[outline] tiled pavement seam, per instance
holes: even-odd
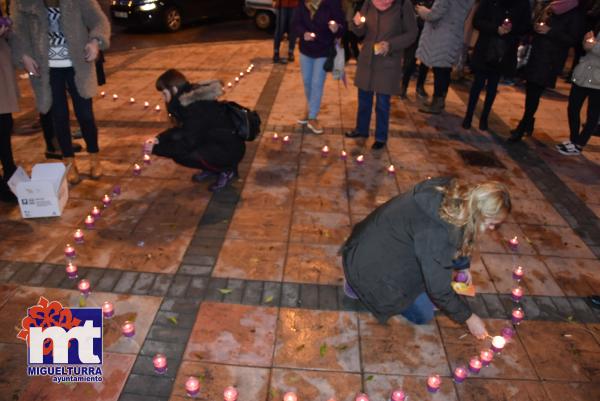
[[[490,134],[495,141],[503,147],[507,155],[513,159],[554,208],[560,214],[596,257],[600,258],[600,219],[560,178],[544,160],[528,145],[523,141],[516,144],[508,144],[505,138],[490,130]],[[508,132],[511,128],[492,111],[491,115],[492,127],[498,127],[503,132]],[[467,91],[455,90],[457,95],[463,102],[467,101],[468,95]],[[476,137],[481,135],[469,135]]]
[[[345,301],[342,286],[233,279],[209,277],[215,262],[215,256],[197,255],[190,261],[200,264],[183,263],[176,275],[83,267],[79,269],[80,277],[90,279],[93,291],[166,297],[155,323],[159,326],[176,327],[167,319],[173,315],[179,320],[194,319],[186,314],[193,313],[200,303],[206,300],[211,301],[256,306],[264,306],[336,311],[357,311],[362,309],[356,304]],[[600,310],[591,308],[584,297],[538,296],[525,296],[520,304],[526,312],[526,320],[559,321],[590,323],[600,323]],[[17,284],[53,288],[76,289],[76,280],[67,279],[63,266],[58,265],[12,262],[0,262],[0,283],[7,282]],[[464,297],[472,310],[482,318],[503,319],[509,317],[511,311],[516,305],[507,294],[480,293],[475,297]],[[214,242],[205,250],[208,255],[218,253],[218,242],[223,238],[215,238],[216,232],[206,233],[201,225],[197,231],[209,237],[199,237]],[[232,290],[226,295],[219,290]]]
[[[141,288],[164,296],[162,303],[120,396],[120,401],[147,400],[152,401],[170,397],[175,378],[195,322],[201,301],[206,300],[225,301],[225,295],[219,291],[226,287],[231,290],[229,301],[242,301],[240,290],[236,292],[236,287],[241,289],[241,280],[209,279],[217,257],[223,244],[228,227],[240,197],[241,190],[239,182],[220,192],[213,194],[199,223],[191,243],[176,274],[164,279],[168,275],[159,275],[161,279],[151,280],[148,275],[144,280],[147,284]],[[266,122],[285,74],[285,68],[281,66],[274,66],[255,106],[262,120]],[[170,368],[166,375],[157,377],[151,367],[151,359],[157,353],[162,353],[167,356]],[[244,161],[239,167],[240,177],[246,176],[258,147],[259,139],[252,143],[248,143]],[[127,285],[134,290],[141,277],[141,272],[139,277]],[[113,288],[115,290],[123,278]]]

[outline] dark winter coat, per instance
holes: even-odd
[[[364,36],[363,43],[363,51],[359,53],[355,82],[356,86],[365,91],[373,91],[380,94],[393,95],[399,94],[402,76],[402,60],[404,49],[410,46],[415,42],[418,32],[415,14],[411,2],[407,0],[396,0],[389,9],[382,12],[376,9],[371,0],[367,0],[361,10],[361,15],[366,18],[366,22],[358,27],[351,22],[353,32],[358,36]],[[374,55],[374,44],[386,40],[389,44],[389,51],[387,55]]]
[[[452,267],[454,257],[462,241],[463,230],[442,220],[438,213],[443,196],[435,187],[449,185],[450,178],[436,178],[418,184],[409,192],[394,198],[378,208],[353,228],[352,234],[343,247],[343,264],[346,279],[359,298],[381,323],[400,313],[412,304],[419,295],[426,292],[434,303],[454,320],[461,323],[467,320],[472,314],[469,307],[451,288]]]
[[[304,0],[301,0],[294,14],[292,25],[294,31],[300,41],[299,47],[302,54],[312,58],[320,58],[328,56],[332,48],[336,38],[341,38],[346,28],[345,19],[340,0],[323,0],[313,18],[311,17]],[[339,25],[339,29],[335,34],[331,32],[328,25],[331,20],[335,21]],[[315,33],[316,37],[311,41],[304,41],[304,35],[307,32]]]
[[[529,1],[525,0],[482,0],[478,7],[473,20],[473,27],[479,31],[479,35],[474,50],[472,58],[472,70],[494,72],[506,76],[512,76],[516,72],[517,52],[520,37],[531,30],[531,12]],[[511,32],[505,35],[499,35],[497,30],[503,23],[506,18],[510,19],[512,26]]]
[[[205,169],[209,165],[213,170],[222,171],[236,167],[243,157],[245,152],[245,141],[234,133],[234,127],[229,117],[225,104],[215,100],[222,92],[220,81],[208,81],[193,85],[187,85],[168,105],[168,111],[179,125],[158,135],[158,143],[153,149],[153,153],[157,155],[171,158],[176,162],[188,167]]]
[[[549,19],[544,22],[552,29],[546,34],[534,33],[531,46],[531,53],[525,71],[525,79],[540,86],[554,88],[557,78],[561,73],[568,55],[569,49],[583,39],[584,31],[584,18],[582,10],[578,7],[560,15],[550,15]]]

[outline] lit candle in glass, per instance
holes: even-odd
[[[101,97],[105,97],[106,96],[106,92],[105,91],[101,91],[100,93]]]
[[[297,395],[293,392],[286,392],[283,397],[283,401],[297,401]]]
[[[65,270],[66,273],[68,278],[71,279],[76,279],[78,276],[78,269],[76,265],[71,262],[69,262],[66,267]]]
[[[224,396],[224,401],[237,401],[238,396],[238,392],[236,388],[231,386],[229,386],[224,389],[223,398]]]
[[[121,328],[122,330],[122,334],[126,337],[133,337],[135,334],[135,326],[133,322],[129,321],[125,321]]]
[[[340,157],[342,160],[346,160],[347,158],[347,152],[344,150],[343,149],[340,153]]]
[[[76,230],[74,234],[74,240],[76,244],[83,244],[84,242],[84,234],[81,229],[76,229]]]
[[[391,401],[406,401],[406,395],[402,389],[398,388],[398,389],[393,390],[390,396]]]
[[[479,373],[482,367],[482,363],[480,359],[477,357],[472,357],[469,363],[469,371],[475,374]]]
[[[134,104],[135,102],[135,98],[131,97],[130,98],[129,100],[130,104]]]
[[[356,157],[356,160],[357,164],[363,164],[364,162],[364,156],[362,155],[360,155]]]
[[[75,248],[69,244],[68,243],[65,247],[64,252],[65,256],[70,259],[75,258],[76,254]]]
[[[187,395],[191,397],[194,397],[198,395],[200,388],[200,383],[198,379],[194,377],[190,377],[186,380],[185,385],[185,387]]]
[[[112,191],[113,195],[113,196],[117,196],[121,194],[121,186],[119,185],[115,185]]]
[[[439,389],[441,385],[441,379],[439,375],[436,375],[428,377],[427,382],[427,387],[428,391],[432,393],[436,393]]]
[[[504,25],[510,25],[511,23],[511,22],[510,18],[505,18],[503,22]]]
[[[244,76],[244,72],[240,72],[239,75],[242,79]]]
[[[321,156],[323,157],[327,157],[329,153],[329,147],[326,145],[324,145],[321,150]]]
[[[282,140],[285,144],[289,143],[291,139],[290,138],[287,134],[286,136],[284,136]]]
[[[234,81],[237,83],[239,82],[240,78],[239,77],[235,77]]]
[[[276,133],[273,133],[272,140],[274,141],[278,141],[279,137],[280,136]]]
[[[94,219],[91,215],[89,215],[85,218],[84,223],[86,228],[89,229],[93,229],[94,227],[95,220]]]
[[[160,105],[156,105],[155,107],[155,111],[157,112],[160,112],[161,108]]]
[[[586,42],[591,44],[595,42],[595,39],[593,37],[589,37],[591,38],[586,39]]]
[[[487,349],[488,350],[482,350],[480,354],[480,359],[482,363],[483,366],[489,366],[489,365],[493,359],[493,353],[491,350]]]
[[[250,64],[250,68],[253,69],[254,68],[254,64]]]
[[[520,323],[524,318],[524,313],[522,309],[521,308],[517,308],[512,310],[512,323],[516,325],[520,324]]]
[[[360,21],[363,25],[366,21],[366,17],[362,16],[360,17]]]
[[[111,199],[109,195],[108,194],[104,194],[104,196],[102,198],[102,202],[104,207],[108,207],[110,205],[111,201]]]
[[[144,164],[148,164],[147,165],[151,164],[151,158],[148,154],[144,154],[143,156],[143,160]]]
[[[522,266],[518,266],[513,270],[513,274],[512,276],[514,280],[520,281],[523,279],[524,273],[524,269]]]
[[[316,34],[312,32],[308,35],[313,39],[317,38],[316,37]]]
[[[118,95],[117,94],[113,94],[113,99],[115,102],[118,98]]]
[[[519,242],[517,236],[514,237],[508,241],[509,247],[511,251],[515,252],[517,251],[519,246]]]
[[[112,303],[108,301],[104,301],[102,305],[102,307],[103,317],[108,319],[112,317],[114,314],[114,306]]]
[[[514,330],[510,327],[504,327],[501,331],[502,338],[503,336],[506,341],[507,341],[511,340],[514,334]]]
[[[453,377],[455,382],[457,383],[461,383],[466,379],[468,375],[467,370],[463,367],[456,367],[454,371]]]
[[[511,294],[512,298],[513,301],[518,303],[519,302],[522,300],[524,293],[523,289],[521,287],[517,287],[513,289]]]
[[[491,347],[492,351],[496,353],[500,353],[505,346],[506,344],[506,340],[504,337],[500,336],[494,336],[492,340],[492,344]]]
[[[395,173],[395,168],[393,164],[390,164],[387,169],[388,175],[394,175]]]
[[[355,398],[355,401],[369,401],[367,394],[363,393],[358,393]]]
[[[148,108],[150,105],[148,101],[145,101],[144,104],[144,108]]]
[[[81,294],[81,295],[85,296],[89,295],[90,291],[90,282],[86,279],[81,279],[78,283],[78,288]]]
[[[167,370],[167,359],[165,355],[158,353],[160,354],[156,354],[153,358],[153,361],[154,369],[157,374],[164,374]]]
[[[133,170],[133,175],[138,176],[141,174],[141,170],[142,170],[141,166],[135,162]]]
[[[91,212],[91,216],[93,217],[94,221],[98,220],[99,219],[101,215],[101,211],[100,210],[97,206],[93,206],[93,208]]]
[[[542,21],[540,22],[539,23],[540,26],[544,26],[546,24]]]
[[[230,88],[234,85],[230,82],[228,82],[227,85],[228,88]]]

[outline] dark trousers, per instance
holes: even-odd
[[[525,108],[523,116],[521,122],[526,127],[533,127],[535,114],[538,108],[541,97],[545,89],[545,87],[535,83],[527,81],[526,86],[526,91]]]
[[[386,143],[389,129],[390,99],[390,95],[376,93],[376,124],[375,137],[376,141],[382,142]],[[371,118],[373,103],[373,98],[374,92],[358,89],[358,111],[357,116],[356,131],[365,136],[368,136]]]
[[[403,75],[402,82],[403,88],[407,88],[409,84],[411,78],[416,68],[416,52],[418,45],[418,39],[414,44],[404,50],[403,63]],[[416,84],[418,89],[424,85],[429,68],[421,62],[419,65],[417,81]]]
[[[16,169],[16,166],[13,158],[11,142],[11,137],[13,126],[13,119],[11,113],[0,114],[0,160],[3,170],[3,180],[6,181],[10,178]]]
[[[274,35],[274,53],[279,55],[280,44],[283,38],[284,33],[288,33],[289,50],[289,54],[293,54],[295,46],[296,38],[293,31],[292,26],[292,20],[295,12],[295,8],[281,7],[277,9],[276,21],[276,25]]]
[[[62,151],[64,157],[73,157],[74,155],[71,136],[69,118],[69,111],[66,92],[68,92],[71,98],[78,123],[79,123],[88,153],[96,153],[99,151],[98,146],[98,134],[93,112],[92,103],[92,99],[86,99],[80,96],[76,87],[74,79],[75,73],[73,68],[50,68],[50,81],[52,96],[52,118],[54,130]]]
[[[51,110],[44,114],[42,113],[39,114],[40,124],[42,128],[44,139],[46,146],[46,150],[49,152],[55,152],[61,149],[54,133],[54,128],[52,119]]]
[[[497,93],[497,90],[500,76],[497,72],[477,71],[476,70],[473,83],[470,92],[465,119],[471,120],[478,102],[480,94],[484,87],[486,88],[486,95],[482,112],[480,119],[481,120],[487,121],[490,112]]]
[[[353,32],[348,29],[344,32],[342,43],[343,42],[346,63],[350,58],[358,59],[359,53],[359,46],[358,48],[359,38]]]
[[[595,89],[583,87],[573,84],[571,87],[568,104],[568,117],[570,132],[570,140],[572,143],[582,147],[586,145],[595,129],[600,115],[600,89]],[[586,123],[580,132],[580,112],[587,97],[588,103],[586,117]]]
[[[434,92],[433,96],[445,99],[450,85],[452,67],[433,67],[434,81]]]

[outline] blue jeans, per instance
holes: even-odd
[[[326,79],[326,72],[323,67],[327,57],[313,58],[300,53],[300,62],[305,94],[309,108],[308,115],[309,119],[316,119],[320,110],[321,103],[325,79]]]
[[[293,54],[296,40],[292,27],[292,22],[295,10],[295,8],[281,7],[276,10],[276,23],[274,35],[274,53],[278,56],[281,41],[283,37],[284,33],[288,33],[289,50],[289,54]]]
[[[415,300],[413,304],[403,311],[402,310],[401,315],[411,322],[418,325],[426,324],[432,320],[434,316],[434,306],[428,296],[426,292],[419,295]]]
[[[357,116],[356,131],[366,137],[368,137],[372,111],[374,93],[370,91],[365,91],[361,89],[358,89],[358,111]],[[376,93],[376,124],[375,137],[376,141],[383,142],[387,141],[389,126],[390,102],[390,95],[387,95]]]

